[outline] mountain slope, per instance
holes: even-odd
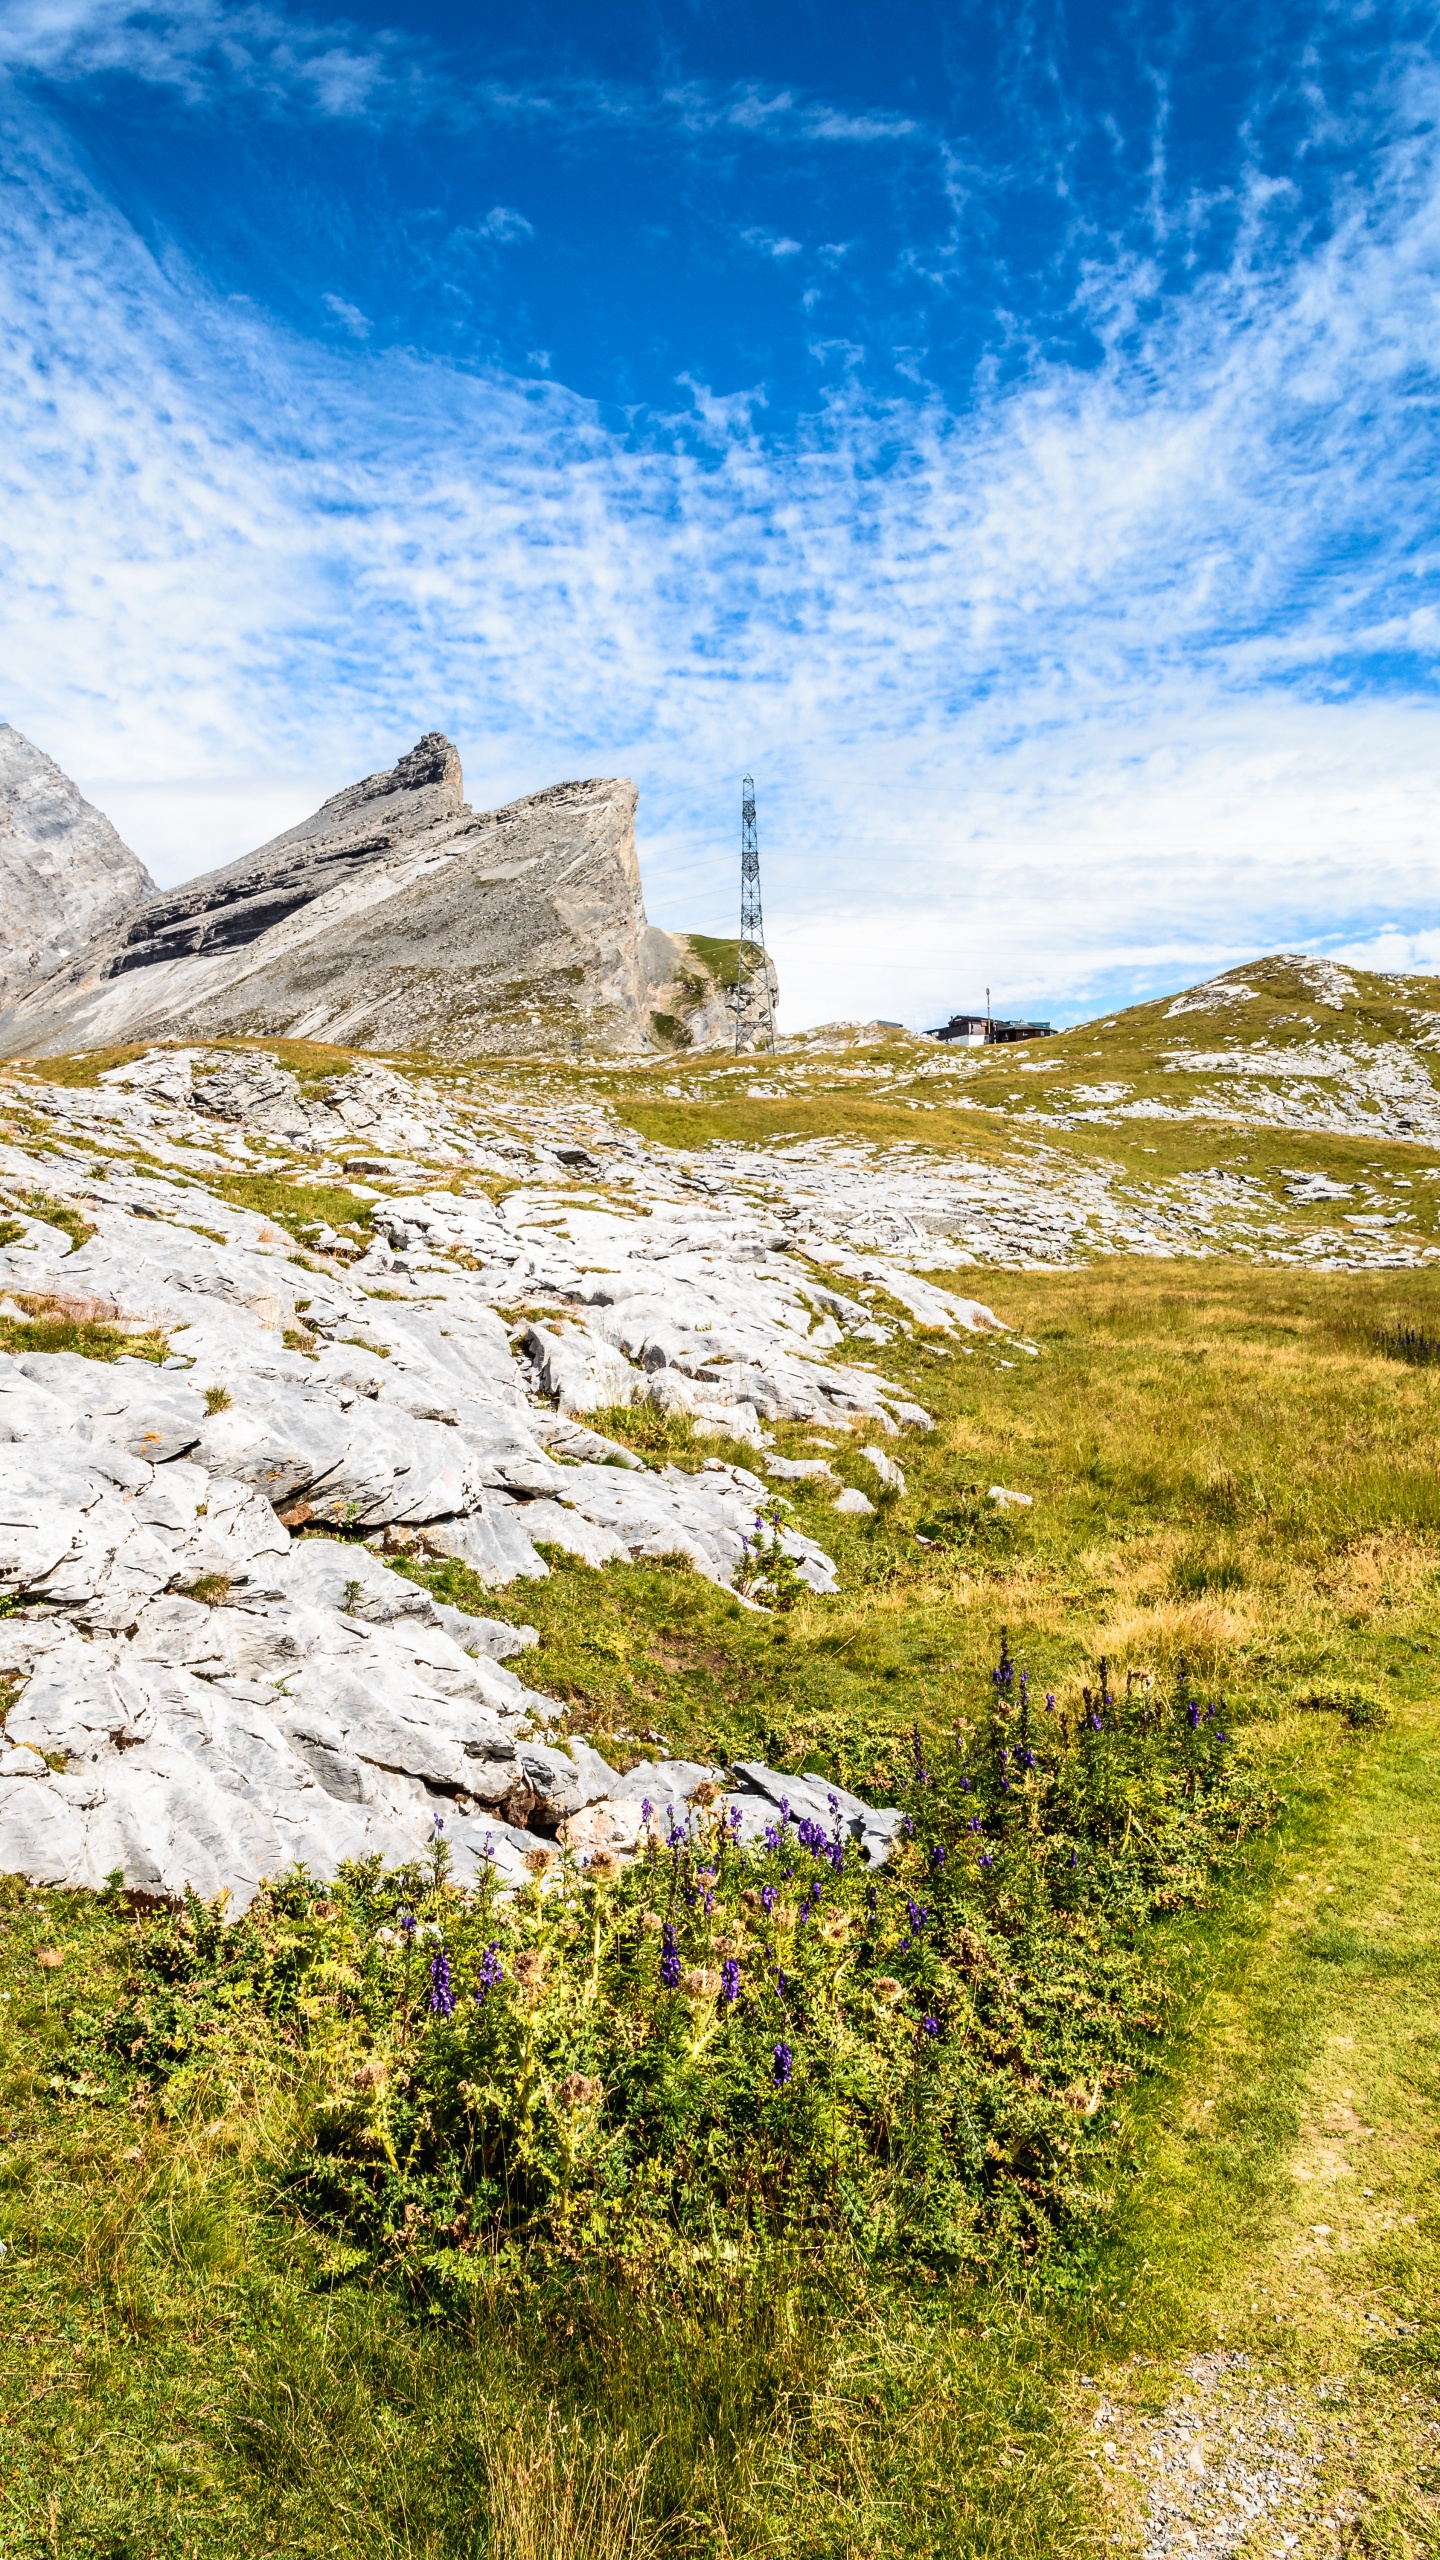
[[[91,805],[55,763],[8,723],[0,724],[0,996],[60,966],[71,953],[154,893],[153,880],[104,815]]]

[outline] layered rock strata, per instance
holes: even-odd
[[[636,787],[624,779],[565,782],[494,811],[476,813],[465,801],[459,756],[450,741],[432,732],[390,769],[340,791],[312,816],[240,860],[160,895],[85,941],[85,947],[15,994],[0,1019],[0,1049],[37,1056],[158,1037],[275,1036],[447,1055],[555,1048],[619,1054],[652,1045],[655,1021],[673,1029],[676,1045],[717,1036],[731,1020],[713,976],[685,938],[657,934],[647,926],[634,835]]]

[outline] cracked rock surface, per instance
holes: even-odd
[[[520,1676],[524,1634],[438,1604],[382,1560],[400,1549],[458,1557],[492,1587],[547,1575],[547,1545],[599,1565],[670,1554],[763,1607],[767,1555],[778,1549],[817,1593],[837,1587],[831,1557],[783,1520],[784,1496],[748,1465],[652,1466],[585,1418],[642,1401],[765,1451],[769,1423],[784,1418],[861,1432],[878,1481],[904,1479],[887,1446],[930,1418],[844,1349],[892,1336],[752,1198],[699,1201],[676,1171],[612,1129],[606,1196],[581,1187],[594,1157],[559,1111],[526,1131],[367,1063],[310,1092],[267,1052],[152,1051],[80,1085],[22,1084],[41,1141],[0,1143],[0,1308],[143,1333],[164,1357],[20,1351],[0,1360],[0,1671],[12,1698],[0,1760],[0,1868],[93,1887],[118,1870],[136,1890],[229,1892],[236,1907],[296,1859],[325,1875],[356,1854],[413,1857],[441,1819],[462,1878],[487,1854],[515,1881],[538,1837],[632,1850],[642,1826],[727,1774],[664,1762],[625,1779],[584,1746],[551,1740],[562,1711]],[[248,1166],[342,1183],[347,1150],[365,1144],[371,1226],[294,1232],[226,1196],[224,1176]],[[892,1821],[814,1778],[788,1780],[754,1767],[729,1781],[740,1836],[790,1814],[846,1825],[875,1859],[885,1855]],[[995,1327],[991,1312],[896,1270],[896,1293],[948,1330]],[[521,1180],[496,1201],[496,1164]]]

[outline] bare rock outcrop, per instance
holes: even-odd
[[[729,1020],[713,971],[687,947],[683,987],[675,994],[677,940],[647,928],[634,833],[637,790],[624,778],[565,782],[488,813],[469,808],[455,746],[431,732],[393,767],[338,792],[313,815],[244,858],[146,902],[16,994],[0,1018],[0,1048],[36,1055],[159,1037],[284,1036],[453,1056],[551,1049],[619,1053],[705,1041]],[[680,1003],[687,1024],[673,1043],[652,1025],[658,989]]]
[[[6,996],[62,966],[78,950],[154,894],[155,883],[103,813],[93,807],[57,765],[10,724],[0,722],[0,995]]]

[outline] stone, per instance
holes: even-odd
[[[874,1516],[875,1506],[859,1488],[846,1487],[830,1507],[838,1513],[853,1516]]]
[[[504,1883],[522,1882],[539,1840],[573,1842],[576,1854],[632,1855],[646,1796],[659,1833],[690,1818],[697,1789],[720,1789],[750,1839],[775,1819],[776,1799],[744,1774],[661,1760],[622,1775],[564,1730],[561,1704],[511,1666],[536,1650],[536,1632],[438,1601],[386,1557],[449,1556],[495,1587],[543,1576],[556,1547],[597,1567],[668,1555],[763,1607],[763,1550],[776,1544],[817,1594],[837,1588],[834,1560],[790,1522],[777,1482],[835,1482],[829,1457],[779,1462],[774,1476],[725,1460],[657,1466],[562,1407],[585,1396],[619,1407],[676,1395],[700,1427],[763,1438],[780,1421],[871,1432],[867,1465],[926,1417],[871,1367],[837,1356],[872,1283],[889,1291],[890,1262],[825,1241],[825,1279],[752,1174],[745,1185],[646,1148],[605,1107],[543,1099],[517,1117],[363,1058],[320,1087],[268,1053],[187,1046],[126,1058],[85,1086],[26,1080],[48,1151],[0,1143],[0,1194],[17,1230],[0,1250],[0,1285],[167,1337],[167,1359],[0,1354],[0,1587],[23,1605],[0,1622],[0,1665],[18,1690],[0,1760],[0,1864],[59,1881],[99,1884],[113,1868],[154,1894],[227,1891],[233,1909],[298,1857],[324,1877],[350,1856],[416,1857],[441,1819],[462,1882],[489,1859]],[[270,1175],[333,1182],[357,1138],[386,1183],[368,1241],[344,1221],[295,1232],[235,1203],[219,1176],[258,1149]],[[836,1799],[869,1857],[883,1854],[889,1816],[851,1803]],[[40,1191],[61,1198],[86,1240],[26,1209]],[[787,1782],[815,1820],[834,1818],[809,1779]],[[605,1166],[605,1199],[577,1186]]]
[[[872,1467],[883,1485],[897,1491],[903,1495],[906,1489],[906,1480],[903,1470],[884,1450],[872,1445],[862,1447],[860,1454]]]
[[[90,805],[55,763],[8,723],[0,723],[0,1001],[61,966],[99,933],[111,930],[156,891],[149,874],[102,813]]]

